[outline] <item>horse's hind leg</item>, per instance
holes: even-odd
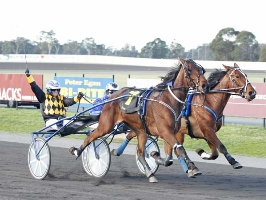
[[[79,148],[73,147],[70,148],[69,151],[72,155],[74,155],[78,158],[84,150],[92,141],[105,135],[109,133],[113,130],[114,125],[114,121],[111,121],[109,116],[107,115],[101,115],[98,125],[98,127],[86,137],[83,143]],[[108,122],[110,123],[103,123],[105,122],[109,121]],[[111,113],[109,112],[108,114],[110,115]]]
[[[137,135],[138,139],[138,146],[137,153],[139,162],[142,164],[145,171],[145,175],[149,178],[149,182],[158,182],[158,181],[152,172],[148,164],[145,159],[144,152],[145,154],[145,145],[147,141],[147,137],[146,133],[141,133]]]
[[[155,161],[158,165],[162,165],[167,167],[172,165],[173,163],[172,149],[170,145],[168,145],[164,140],[164,149],[166,156],[166,158],[165,159],[161,158],[160,153],[156,151],[152,151],[150,154],[155,160]]]
[[[214,136],[215,137],[210,138],[207,141],[207,142],[209,146],[212,151],[212,154],[210,155],[206,153],[203,149],[197,149],[196,151],[203,159],[214,160],[218,157],[218,153],[217,149],[218,147],[219,152],[223,153],[225,157],[229,163],[229,164],[233,166],[234,169],[238,169],[242,168],[242,165],[235,160],[228,152],[227,149],[218,138],[215,133]]]
[[[206,141],[208,144],[210,148],[211,152],[211,154],[210,154],[204,151],[206,150],[199,148],[195,150],[196,152],[202,159],[207,160],[213,160],[217,159],[219,155],[217,149],[211,142],[207,141]]]
[[[219,141],[220,143],[218,146],[218,150],[222,153],[223,153],[225,157],[230,164],[234,169],[241,169],[242,167],[242,165],[235,160],[228,152],[225,146]]]
[[[125,139],[122,143],[117,149],[113,149],[111,152],[111,155],[115,156],[119,156],[122,155],[122,154],[132,138],[133,138],[137,135],[136,134],[134,131],[130,131],[127,135]]]

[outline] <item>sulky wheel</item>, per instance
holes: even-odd
[[[147,141],[145,147],[145,159],[151,169],[152,173],[154,173],[158,170],[159,166],[155,161],[156,160],[152,157],[150,155],[151,152],[154,151],[160,152],[160,150],[157,143],[152,137],[148,136]],[[145,171],[143,165],[138,161],[138,157],[137,152],[138,146],[136,149],[136,159],[137,165],[141,173],[145,174]]]
[[[28,154],[28,164],[30,172],[34,178],[39,179],[44,179],[47,175],[49,171],[51,163],[51,155],[49,146],[46,142],[45,144],[45,139],[38,137],[39,138],[34,138],[34,141],[30,144]],[[35,155],[39,152],[38,156]],[[41,152],[40,150],[41,148]]]
[[[111,160],[111,156],[109,147],[108,143],[104,140],[100,138],[98,138],[89,144],[84,150],[82,154],[82,159],[83,167],[87,174],[98,178],[104,177],[107,173],[110,167]]]

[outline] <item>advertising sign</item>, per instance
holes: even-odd
[[[55,76],[54,79],[58,81],[60,83],[61,89],[61,94],[67,97],[73,97],[77,96],[79,92],[83,92],[87,98],[88,98],[94,101],[97,98],[101,97],[105,95],[105,87],[109,82],[113,82],[113,78],[98,78],[78,77],[59,77]],[[91,107],[91,104],[83,99],[82,98],[80,106],[85,107]],[[72,106],[76,106],[79,104],[76,104]]]
[[[16,101],[20,101],[34,102],[38,102],[37,99],[32,91],[30,86],[26,78],[25,74],[0,74],[0,100],[5,100],[10,101],[8,100]],[[41,75],[35,75],[37,74],[33,75],[33,76],[37,84],[42,88],[43,76]]]
[[[253,100],[249,102],[240,96],[232,95],[231,96],[225,108],[224,113],[225,116],[238,116],[247,117],[262,118],[266,118],[266,83],[252,83],[252,85],[255,89],[257,93],[256,98]]]

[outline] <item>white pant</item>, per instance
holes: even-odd
[[[55,124],[54,123],[55,123],[59,120],[55,119],[50,119],[46,121],[46,127],[51,125],[53,126],[49,127],[54,130],[59,130],[59,127]],[[63,120],[63,126],[67,124],[70,120]],[[53,123],[54,125],[52,125]]]

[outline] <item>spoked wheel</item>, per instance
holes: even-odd
[[[87,174],[98,178],[104,177],[107,173],[110,167],[111,160],[111,156],[109,147],[108,143],[104,140],[100,138],[98,138],[92,142],[86,147],[82,153],[82,159],[83,167]]]
[[[148,136],[147,141],[145,147],[145,159],[151,169],[152,173],[154,173],[158,170],[159,166],[155,161],[155,159],[154,158],[150,156],[150,154],[152,151],[156,151],[160,153],[160,150],[157,143],[156,142],[152,137]],[[145,174],[145,171],[143,165],[139,162],[137,153],[138,147],[136,149],[136,159],[137,165],[141,173]]]
[[[46,143],[45,145],[45,139],[38,137],[39,138],[34,138],[35,142],[34,141],[30,144],[28,154],[28,164],[30,172],[34,178],[39,179],[44,179],[47,175],[49,172],[50,167],[51,163],[51,155],[49,145]],[[39,154],[36,158],[36,154],[39,152],[40,150],[40,152]],[[40,149],[42,148],[41,152]]]

